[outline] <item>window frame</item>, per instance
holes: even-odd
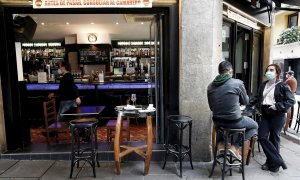
[[[296,16],[296,26],[298,26],[298,20],[299,16],[298,13],[294,13],[289,15],[288,16],[288,28],[289,28],[293,27],[291,25],[291,18]]]

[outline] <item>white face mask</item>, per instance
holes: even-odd
[[[268,80],[273,80],[276,76],[275,72],[267,71],[265,75]]]
[[[58,71],[58,74],[62,74],[62,73],[61,69],[58,69],[57,73]]]

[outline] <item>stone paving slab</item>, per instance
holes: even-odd
[[[70,161],[55,161],[55,163],[50,166],[48,170],[44,173],[40,179],[43,180],[56,180],[61,179],[59,180],[69,179],[70,171]],[[74,168],[73,177],[77,177],[76,176],[79,172],[80,169],[78,168]],[[79,166],[81,167],[84,165],[82,164]]]
[[[25,161],[20,161],[16,163],[16,164],[0,175],[0,177],[4,177],[22,178],[38,178],[42,176],[51,166],[54,162],[55,161],[37,161],[23,160]]]
[[[0,174],[1,174],[11,167],[19,161],[14,160],[10,160],[4,159],[0,161]]]

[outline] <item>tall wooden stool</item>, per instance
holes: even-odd
[[[97,131],[96,133],[98,120],[94,118],[79,118],[81,119],[77,119],[70,121],[71,141],[72,148],[71,157],[71,167],[70,178],[72,178],[73,169],[76,163],[77,163],[77,167],[79,167],[79,162],[83,160],[89,162],[93,169],[93,173],[94,179],[96,176],[95,167],[96,161],[99,168],[99,166],[100,166],[98,161],[97,154]],[[85,138],[85,139],[80,140],[80,137]]]

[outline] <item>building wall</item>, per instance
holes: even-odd
[[[1,76],[0,79],[0,153],[5,151],[6,149],[6,144],[5,127],[4,119],[3,102],[2,91],[1,80]]]
[[[180,38],[180,64],[179,101],[180,114],[188,115],[193,118],[192,143],[193,160],[206,161],[211,161],[211,126],[212,128],[211,112],[208,106],[207,96],[206,93],[208,84],[210,83],[217,74],[217,67],[222,58],[221,54],[222,42],[222,1],[216,0],[181,0],[179,8],[180,14],[179,26]]]
[[[277,14],[275,14],[275,22],[273,38],[273,45],[276,45],[277,43],[277,39],[278,39],[281,32],[288,27],[288,15],[293,14],[295,13],[293,12],[289,12],[290,11],[286,12],[281,12]],[[298,24],[299,26],[299,21],[300,21],[298,17]]]
[[[263,48],[264,46],[263,51],[263,72],[264,70],[267,66],[268,65],[270,64],[271,57],[270,53],[271,45],[271,37],[272,29],[270,28],[265,28],[264,33],[264,41]]]

